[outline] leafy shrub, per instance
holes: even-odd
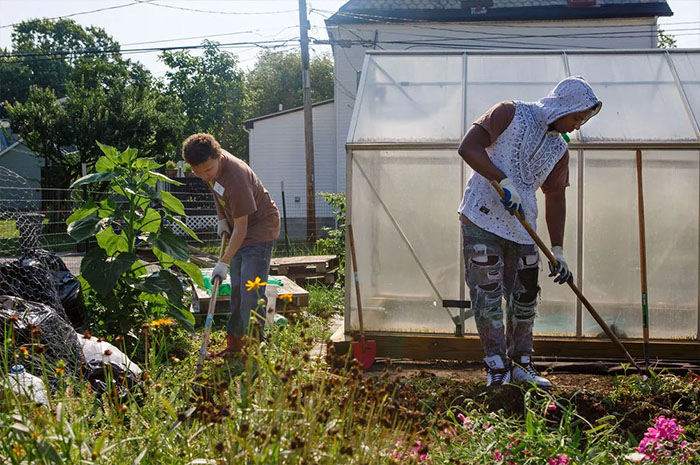
[[[96,304],[97,326],[110,334],[133,335],[133,330],[154,317],[167,313],[190,329],[195,320],[183,304],[183,287],[177,275],[176,267],[203,287],[203,281],[200,269],[189,261],[189,250],[185,240],[175,235],[166,225],[164,220],[177,225],[198,240],[196,235],[175,216],[185,214],[183,204],[170,193],[156,189],[157,180],[173,184],[180,184],[155,170],[162,166],[151,159],[137,157],[137,150],[129,148],[120,153],[116,148],[98,143],[104,154],[96,163],[96,172],[85,176],[73,183],[72,188],[95,183],[107,183],[109,195],[100,201],[90,200],[67,219],[69,235],[78,242],[94,238],[98,245],[87,253],[81,264],[81,275],[86,285],[87,300]],[[148,274],[145,264],[139,261],[136,251],[137,245],[151,250],[157,259],[158,272]]]

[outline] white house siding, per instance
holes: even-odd
[[[345,145],[348,135],[357,88],[358,78],[364,60],[365,50],[428,50],[447,49],[445,45],[436,44],[430,45],[421,44],[391,43],[395,41],[408,42],[424,41],[433,39],[444,44],[464,44],[464,48],[473,50],[514,48],[555,49],[634,49],[656,48],[656,18],[623,19],[559,21],[519,22],[400,24],[355,24],[329,25],[328,30],[333,46],[335,82],[334,92],[336,119],[336,141],[338,191],[345,191]],[[629,30],[631,25],[636,34],[621,34],[625,29]],[[359,40],[368,41],[363,45],[356,45]],[[341,44],[350,40],[353,44]],[[570,37],[575,32],[578,36]]]
[[[252,122],[253,128],[249,130],[249,152],[250,166],[259,177],[277,205],[281,214],[283,213],[281,189],[281,182],[284,182],[286,205],[290,236],[303,237],[306,233],[306,175],[304,125],[303,110],[298,110],[271,116]],[[313,106],[313,112],[315,187],[316,192],[338,192],[337,186],[335,112],[333,101]],[[316,197],[316,215],[319,219],[319,227],[332,225],[332,210],[322,198]]]

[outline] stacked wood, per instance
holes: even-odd
[[[303,256],[272,258],[270,265],[270,274],[283,275],[288,277],[300,285],[305,286],[311,283],[333,284],[337,278],[338,274],[339,258],[335,255],[316,255],[312,256]]]

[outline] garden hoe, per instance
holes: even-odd
[[[637,370],[641,372],[640,368],[632,357],[613,332],[577,287],[571,280],[566,282],[592,316],[611,340],[624,354],[628,360]],[[523,226],[530,236],[537,244],[553,266],[558,266],[557,260],[529,224],[523,218],[517,210],[514,214],[522,226]],[[505,198],[505,193],[501,186],[497,182],[492,180],[491,183],[498,193],[501,198]]]
[[[360,293],[359,280],[352,225],[348,224],[348,231],[354,276],[354,280],[356,292],[358,315],[360,327],[360,341],[353,341],[351,347],[353,357],[360,362],[365,370],[370,368],[375,361],[376,351],[376,340],[365,340],[362,309]]]
[[[218,294],[218,290],[221,283],[221,279],[214,279],[212,283],[212,290],[210,302],[205,322],[202,342],[196,367],[196,375],[198,375],[202,372],[203,366],[207,351],[211,330],[214,311]],[[228,234],[225,231],[222,236],[219,259],[223,257],[225,253],[228,238]]]

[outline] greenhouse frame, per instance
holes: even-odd
[[[414,359],[481,360],[483,354],[470,308],[458,304],[468,300],[457,210],[471,170],[455,150],[472,123],[494,104],[504,100],[538,101],[562,79],[573,74],[585,77],[603,103],[602,112],[569,137],[570,168],[564,248],[578,287],[634,357],[642,357],[642,278],[647,279],[650,359],[700,360],[700,50],[468,51],[367,51],[346,146],[347,222],[353,225],[365,336],[377,341],[377,356]],[[535,356],[623,359],[622,355],[567,286],[558,286],[540,272],[541,299],[535,326]],[[333,336],[337,351],[345,351],[359,330],[352,264],[347,260],[344,328]],[[539,215],[537,231],[547,245],[549,240],[544,218],[544,196],[538,191]]]

